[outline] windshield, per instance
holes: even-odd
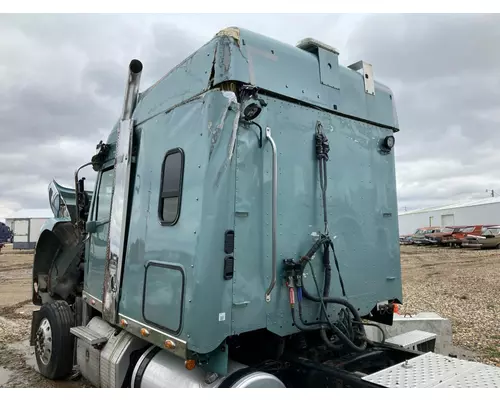
[[[473,232],[475,228],[476,227],[468,227],[464,229],[463,228],[462,232],[467,233]]]
[[[483,228],[483,229],[481,233],[483,235],[498,235],[500,231],[500,228],[496,227],[492,228]]]
[[[445,228],[441,231],[444,233],[450,233],[454,232],[454,229],[452,228]]]

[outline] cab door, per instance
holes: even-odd
[[[99,175],[97,188],[91,214],[89,221],[96,221],[96,227],[94,232],[90,234],[87,246],[86,257],[87,262],[85,274],[85,291],[90,295],[101,301],[103,297],[104,268],[106,260],[106,253],[108,238],[110,211],[113,186],[114,172],[112,167],[102,171]]]

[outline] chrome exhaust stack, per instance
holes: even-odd
[[[121,118],[122,121],[130,119],[132,115],[136,105],[138,97],[140,80],[143,67],[142,63],[138,60],[134,59],[129,63],[129,70],[128,79],[126,87],[125,95],[122,113]]]

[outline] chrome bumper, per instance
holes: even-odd
[[[465,242],[461,243],[462,247],[476,248],[480,248],[484,245],[478,243],[474,243]]]

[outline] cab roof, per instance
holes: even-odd
[[[399,131],[393,95],[390,89],[373,79],[372,65],[360,61],[347,68],[338,64],[339,51],[311,38],[304,39],[296,47],[236,26],[220,30],[214,38],[183,61],[157,82],[141,94],[133,116],[138,125],[157,115],[184,103],[225,82],[239,82],[257,87],[263,92],[267,92],[287,99],[388,128]],[[108,143],[115,142],[115,131],[110,136]]]

